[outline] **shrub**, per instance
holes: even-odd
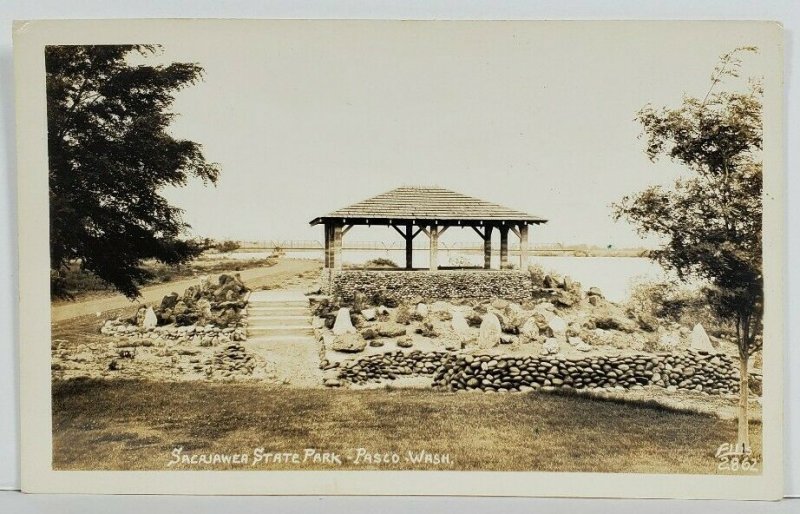
[[[628,314],[637,319],[644,328],[652,327],[657,319],[688,326],[698,323],[702,323],[708,332],[717,334],[726,332],[728,328],[713,312],[704,295],[702,290],[685,286],[673,281],[643,282],[634,286],[629,299],[625,306]]]
[[[398,266],[393,260],[386,258],[380,257],[378,258],[370,259],[364,263],[364,267],[373,268],[398,268]]]
[[[535,287],[542,287],[543,285],[546,274],[544,270],[541,266],[537,265],[529,265],[528,269],[532,283]]]
[[[218,252],[224,253],[231,252],[237,250],[241,247],[240,243],[231,240],[227,240],[222,242],[217,243],[214,247]]]

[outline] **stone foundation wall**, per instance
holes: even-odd
[[[370,297],[377,295],[398,300],[419,297],[426,299],[478,298],[500,297],[509,300],[521,301],[532,297],[533,285],[529,273],[515,270],[448,270],[430,271],[374,270],[338,270],[324,269],[322,273],[322,291],[332,296],[338,296],[347,301],[351,301],[356,292],[361,292]]]

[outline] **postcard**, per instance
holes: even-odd
[[[729,21],[152,20],[19,21],[14,27],[19,184],[22,483],[24,492],[85,493],[456,495],[776,499],[782,497],[782,393],[784,290],[783,29],[778,23]]]

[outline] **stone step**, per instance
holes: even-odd
[[[248,325],[251,327],[276,326],[301,326],[310,325],[311,321],[311,316],[307,313],[304,315],[272,315],[268,316],[258,315],[250,315],[248,318]]]
[[[258,327],[248,326],[248,336],[309,336],[314,334],[313,329],[310,324],[309,325],[287,326],[274,327],[262,326]]]
[[[306,307],[248,307],[247,312],[249,317],[281,316],[310,316],[310,310]]]

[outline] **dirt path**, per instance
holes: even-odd
[[[174,291],[181,292],[191,285],[198,283],[198,278],[191,278],[143,288],[140,297],[133,302],[120,294],[102,298],[59,305],[51,308],[51,321],[56,322],[105,311],[124,308],[135,305],[159,302],[162,297]],[[239,272],[246,285],[254,290],[265,286],[275,287],[302,274],[313,273],[320,268],[320,263],[314,260],[294,259],[281,259],[273,266],[247,269]],[[209,275],[214,280],[219,274]]]

